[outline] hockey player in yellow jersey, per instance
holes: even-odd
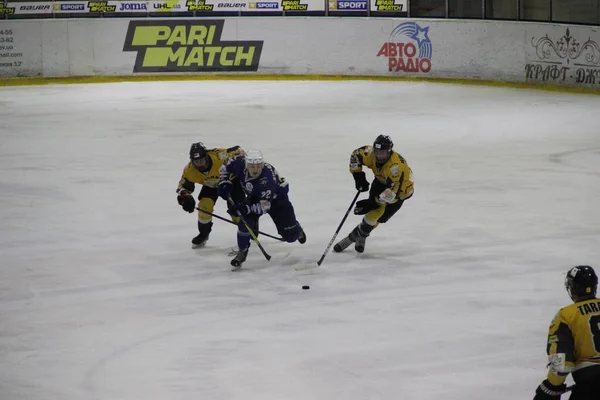
[[[565,287],[574,303],[560,309],[550,325],[547,344],[548,364],[549,371],[545,380],[537,387],[534,400],[559,400],[561,396],[566,390],[565,380],[569,373],[572,374],[575,384],[570,396],[570,400],[600,400],[600,299],[596,298],[598,278],[593,268],[589,266],[576,266],[569,270],[565,279]]]
[[[354,215],[364,215],[362,222],[353,229],[348,236],[343,239],[334,246],[334,252],[340,252],[346,249],[350,244],[355,243],[355,250],[361,254],[365,249],[366,239],[379,224],[387,222],[401,207],[404,201],[408,199],[413,195],[414,187],[412,172],[405,159],[399,154],[393,150],[393,143],[388,135],[379,135],[375,140],[372,146],[367,145],[354,150],[351,155],[349,168],[354,178],[356,189],[360,192],[370,191],[367,199],[358,201],[354,209]],[[375,176],[369,191],[369,183],[363,170],[363,166],[371,169]]]
[[[196,183],[202,185],[198,198],[198,208],[202,209],[211,213],[214,211],[214,206],[218,196],[218,184],[220,176],[219,171],[224,162],[233,157],[243,156],[244,152],[238,145],[230,148],[223,148],[207,149],[201,142],[191,144],[190,153],[190,161],[185,167],[177,189],[177,200],[184,210],[190,213],[194,212],[196,205],[193,195]],[[199,234],[191,240],[194,247],[199,247],[204,245],[208,239],[212,228],[212,216],[199,210],[198,213],[198,228]]]

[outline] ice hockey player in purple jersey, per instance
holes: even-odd
[[[244,157],[234,158],[221,167],[219,184],[218,186],[219,196],[229,202],[230,212],[240,213],[244,219],[238,223],[237,241],[238,245],[238,253],[231,263],[234,268],[239,268],[246,259],[251,241],[251,236],[244,221],[253,232],[258,235],[259,219],[263,214],[269,214],[282,238],[288,242],[298,241],[302,244],[306,242],[306,236],[300,224],[296,218],[294,208],[288,197],[289,187],[288,183],[271,164],[264,162],[262,154],[259,150],[249,150]],[[241,185],[246,195],[245,199],[232,205],[230,201],[236,180]]]

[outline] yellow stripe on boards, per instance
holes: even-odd
[[[590,94],[600,95],[600,88],[571,87],[546,84],[522,83],[515,82],[466,79],[421,77],[385,76],[330,75],[273,75],[251,74],[163,74],[159,75],[104,76],[72,77],[54,77],[8,78],[0,79],[0,86],[6,87],[11,86],[33,86],[59,84],[80,84],[103,83],[130,82],[175,81],[203,81],[208,80],[213,81],[218,80],[241,81],[331,81],[385,81],[426,82],[465,85],[484,86],[539,90],[559,92]]]

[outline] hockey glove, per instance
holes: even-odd
[[[366,200],[361,200],[357,202],[355,207],[354,210],[354,214],[357,215],[363,215],[379,207],[379,206],[375,201],[374,199],[364,199]]]
[[[193,197],[189,192],[185,191],[181,191],[178,195],[177,198],[179,205],[181,205],[184,211],[191,213],[195,210],[195,201]]]
[[[546,379],[540,384],[536,390],[536,394],[533,400],[560,400],[561,395],[566,392],[566,386],[564,383],[560,385],[556,386],[552,384]]]
[[[365,192],[369,190],[369,182],[367,181],[365,173],[361,171],[362,172],[353,173],[353,177],[355,181],[355,186],[357,191],[361,192]]]
[[[230,196],[231,198],[231,195],[233,191],[233,184],[231,181],[225,180],[220,182],[219,181],[218,190],[218,196],[227,201]]]

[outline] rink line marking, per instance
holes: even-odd
[[[592,88],[572,87],[516,82],[446,78],[423,77],[387,76],[343,75],[292,75],[244,74],[226,75],[218,74],[184,75],[171,74],[167,75],[142,75],[118,76],[49,77],[15,78],[6,78],[0,79],[0,87],[23,86],[35,86],[55,84],[79,84],[102,83],[137,82],[170,81],[213,81],[217,80],[232,81],[370,81],[428,82],[472,86],[479,86],[541,90],[545,91],[600,95],[600,89]]]

